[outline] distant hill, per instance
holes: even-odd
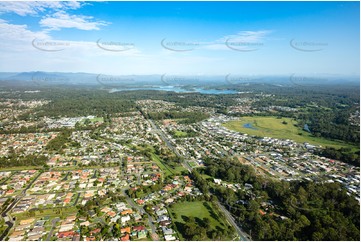
[[[331,84],[340,84],[345,85],[350,84],[355,85],[359,85],[359,77],[351,76],[347,77],[343,76],[329,75],[324,75],[316,77],[293,74],[280,76],[266,76],[236,75],[230,74],[213,76],[199,75],[190,75],[186,76],[180,75],[163,74],[145,75],[114,75],[87,73],[50,72],[35,71],[33,72],[0,72],[0,85],[25,86],[86,86],[105,88],[120,88],[135,87],[158,86],[196,86],[200,87],[209,86],[219,86],[223,87],[228,86],[237,86],[266,83],[278,86],[307,86]]]

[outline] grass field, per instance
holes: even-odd
[[[266,116],[256,116],[254,117],[243,117],[238,120],[230,121],[222,125],[226,128],[251,135],[254,135],[264,137],[269,137],[283,139],[290,139],[300,143],[307,142],[314,145],[319,145],[324,147],[328,146],[337,148],[346,147],[355,148],[355,146],[341,141],[336,141],[328,140],[324,138],[315,137],[311,134],[293,125],[298,123],[290,118],[281,118]],[[251,128],[243,126],[249,124]],[[283,124],[284,121],[287,124]]]
[[[61,171],[78,170],[83,170],[87,169],[85,170],[94,169],[98,169],[106,167],[118,167],[120,166],[116,164],[112,164],[108,166],[103,166],[99,165],[91,166],[82,167],[76,166],[71,166],[57,167],[50,169],[53,171]]]
[[[153,161],[157,163],[157,164],[164,173],[165,176],[176,175],[180,175],[182,171],[186,171],[186,169],[180,164],[177,166],[176,166],[173,168],[166,164],[164,161],[160,159],[160,157],[153,153],[151,156]]]
[[[0,171],[14,171],[29,170],[38,169],[43,167],[41,166],[17,166],[15,167],[4,167],[0,168]]]
[[[98,121],[103,122],[104,120],[104,118],[102,117],[96,117],[92,119],[90,119],[90,121],[95,122],[100,122]]]
[[[197,167],[198,165],[196,162],[192,161],[188,162],[188,164],[193,168]]]
[[[104,122],[104,118],[102,117],[94,117],[96,118],[89,119],[92,123],[99,122]],[[83,124],[84,124],[84,123],[86,119],[85,118],[81,120],[80,123]]]
[[[166,166],[157,155],[153,154],[152,155],[152,160],[156,162],[159,167],[164,173],[165,176],[169,176],[174,174],[173,173],[170,167]]]
[[[210,179],[214,180],[212,179],[214,178],[206,174],[201,174],[202,178],[207,179],[205,180]]]
[[[222,229],[226,229],[228,223],[221,218],[218,213],[213,207],[211,203],[202,201],[194,201],[192,202],[185,202],[175,203],[170,209],[169,207],[169,211],[172,216],[173,222],[177,222],[186,223],[184,220],[184,216],[189,217],[191,216],[197,218],[201,219],[205,218],[209,218],[211,223],[211,228],[217,230]],[[179,235],[183,238],[182,234],[185,231],[178,231]],[[232,238],[224,238],[224,240],[229,240]]]
[[[189,135],[185,132],[181,131],[175,131],[175,137],[180,137],[178,138],[182,137],[186,137]]]
[[[17,221],[25,219],[27,219],[30,217],[40,218],[45,217],[47,216],[51,218],[58,217],[65,217],[77,213],[77,208],[74,206],[71,206],[67,207],[54,208],[44,209],[38,209],[31,214],[30,212],[25,212],[17,214],[12,214],[13,217],[16,217]]]

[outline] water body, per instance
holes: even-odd
[[[250,123],[247,123],[242,126],[245,128],[249,128],[250,129],[257,130],[257,128],[253,127],[254,126]]]
[[[224,90],[213,89],[193,88],[191,90],[183,88],[184,87],[168,86],[160,86],[158,87],[145,87],[131,88],[127,88],[113,89],[109,92],[131,91],[138,90],[149,90],[166,91],[170,91],[178,93],[192,93],[211,94],[236,94],[239,92],[235,90],[224,89]]]
[[[307,132],[311,133],[311,132],[308,125],[306,123],[303,128],[303,130],[307,131]]]

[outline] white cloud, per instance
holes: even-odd
[[[99,47],[96,41],[73,41],[54,39],[45,31],[37,31],[37,32],[29,30],[27,24],[19,25],[8,23],[6,20],[0,19],[0,52],[2,56],[2,59],[7,59],[5,53],[9,56],[8,60],[12,59],[15,60],[21,60],[21,63],[32,63],[24,61],[26,58],[41,60],[36,57],[42,56],[40,57],[45,62],[50,63],[54,61],[54,56],[62,60],[66,60],[73,63],[82,59],[91,59],[111,57],[118,58],[123,57],[138,58],[144,56],[136,45],[128,50],[118,52],[116,51],[107,51]],[[60,50],[62,51],[51,52],[51,50]]]
[[[50,38],[46,33],[41,31],[39,32],[35,32],[28,30],[28,26],[24,24],[25,25],[17,25],[8,23],[6,20],[0,19],[0,40],[12,40],[10,41],[16,40],[20,40],[38,38],[46,39]]]
[[[31,44],[32,40],[37,39],[41,39],[46,40],[52,38],[48,34],[42,31],[34,32],[28,29],[28,25],[19,25],[11,24],[4,20],[0,18],[0,43],[1,41],[0,50],[2,52],[6,52],[11,53],[18,52],[24,55],[24,51],[31,49]]]
[[[169,54],[175,54],[180,55],[181,53],[184,55],[191,52],[191,50],[195,50],[202,49],[214,51],[223,50],[230,50],[228,44],[235,44],[239,43],[245,45],[245,46],[250,45],[250,46],[255,45],[263,45],[267,37],[273,31],[267,30],[263,30],[259,31],[241,31],[237,34],[229,35],[224,36],[216,40],[204,41],[183,41],[186,43],[195,43],[194,45],[190,45],[189,52],[180,52],[182,51],[177,52],[177,50],[188,49],[185,47],[180,46],[180,47],[175,46],[175,47],[171,46],[166,50],[162,51]],[[182,43],[182,40],[171,40],[173,41]],[[176,51],[172,51],[173,48]]]
[[[74,28],[82,30],[99,30],[99,26],[104,26],[108,24],[107,22],[101,21],[90,21],[94,18],[89,16],[71,15],[68,14],[63,11],[60,11],[50,16],[47,16],[40,20],[40,24],[42,27],[46,27],[50,29],[51,30],[58,30],[62,28]]]
[[[228,42],[235,43],[237,42],[247,44],[247,43],[252,44],[258,44],[263,45],[266,38],[273,31],[267,30],[261,30],[259,31],[241,31],[238,33],[234,35],[228,35],[221,38],[213,42],[207,43],[202,45],[205,49],[212,50],[229,50],[229,49],[226,44]]]
[[[46,11],[48,9],[56,10],[77,9],[81,7],[83,5],[79,2],[75,1],[62,2],[48,1],[43,1],[41,2],[0,2],[0,14],[7,13],[15,13],[21,16],[32,15],[37,15],[38,13]]]
[[[47,30],[58,30],[62,28],[74,28],[82,30],[99,30],[99,27],[109,24],[103,21],[92,21],[93,17],[91,16],[71,15],[66,12],[66,10],[73,9],[78,9],[87,3],[83,3],[76,1],[59,2],[55,1],[45,1],[43,2],[0,2],[0,15],[6,13],[13,13],[17,14],[21,16],[25,16],[29,15],[36,16],[41,13],[43,16],[39,23],[41,27],[49,28]]]
[[[228,40],[228,39],[232,39],[234,41],[240,41],[254,43],[259,41],[263,41],[267,35],[271,33],[273,31],[267,30],[262,30],[260,31],[241,31],[235,35],[224,36],[224,37],[220,40],[224,42]]]

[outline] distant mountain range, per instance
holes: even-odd
[[[0,72],[0,86],[6,85],[37,86],[88,86],[104,88],[150,87],[159,86],[196,86],[200,87],[209,86],[229,86],[248,85],[252,83],[266,83],[283,86],[294,85],[308,85],[340,84],[344,85],[349,84],[359,84],[359,76],[353,76],[320,75],[316,77],[309,75],[305,76],[294,74],[279,76],[255,76],[230,74],[213,76],[199,75],[189,75],[189,76],[165,74],[145,75],[110,75],[104,74],[82,73],[54,72],[47,72],[36,71],[32,72]]]

